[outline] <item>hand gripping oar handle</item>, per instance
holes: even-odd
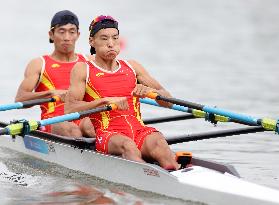
[[[170,98],[158,95],[159,94],[154,93],[150,93],[146,96],[153,99],[160,100],[187,107],[195,109],[204,111],[204,112],[222,116],[228,117],[236,122],[243,123],[250,125],[256,126],[258,125],[262,126],[265,130],[274,131],[278,134],[279,128],[279,120],[277,120],[266,118],[259,119],[247,115],[241,114],[236,113],[222,109],[217,108],[204,105],[183,100],[174,98]]]
[[[23,134],[36,130],[41,126],[44,126],[62,122],[67,121],[75,120],[89,115],[95,113],[106,111],[114,110],[117,109],[117,105],[113,104],[112,104],[101,107],[99,107],[92,109],[84,111],[76,112],[47,119],[39,121],[32,120],[28,121],[25,120],[25,121],[9,125],[4,128],[0,130],[0,135],[6,135],[4,134],[11,135],[17,135],[22,134],[23,130],[24,132]],[[26,131],[26,127],[27,125],[28,129]]]
[[[56,102],[60,101],[60,97],[58,96],[54,96],[50,98],[45,98],[32,100],[20,102],[12,103],[10,104],[0,105],[0,111],[5,111],[15,109],[25,108],[30,107],[36,105],[38,105],[49,102]]]

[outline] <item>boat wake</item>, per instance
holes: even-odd
[[[4,182],[16,184],[16,185],[27,186],[25,187],[30,186],[36,184],[37,184],[37,178],[33,176],[25,174],[19,173],[15,173],[10,171],[4,163],[0,162],[0,182]]]

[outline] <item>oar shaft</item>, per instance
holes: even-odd
[[[9,129],[7,128],[2,128],[4,129],[0,129],[0,135],[4,135],[8,133],[9,133]]]
[[[69,121],[78,119],[82,117],[88,116],[88,115],[96,113],[105,111],[109,111],[113,109],[114,108],[110,105],[105,106],[101,107],[100,107],[84,111],[76,112],[59,116],[51,118],[50,118],[43,120],[40,121],[40,125],[43,126],[49,125],[66,121]]]
[[[179,99],[167,97],[162,96],[156,93],[150,93],[146,96],[152,99],[160,100],[171,103],[178,105],[187,107],[199,110],[202,110],[204,106],[205,105],[203,105],[196,103],[191,102]]]
[[[259,126],[255,126],[251,127],[248,127],[235,129],[223,130],[207,132],[194,134],[184,135],[181,136],[168,138],[167,141],[169,145],[174,144],[186,142],[202,140],[207,139],[223,137],[236,135],[252,133],[265,131],[265,129],[263,127]]]
[[[22,108],[23,106],[21,102],[17,102],[17,103],[10,104],[0,105],[0,111],[4,111],[14,109]]]
[[[15,109],[25,108],[30,107],[36,105],[38,105],[49,102],[53,102],[58,101],[59,98],[56,95],[55,97],[49,98],[45,98],[32,100],[20,102],[13,103],[4,105],[0,105],[0,111],[5,111]]]
[[[80,114],[77,112],[73,113],[72,113],[64,115],[51,118],[46,119],[39,121],[39,123],[42,127],[43,126],[49,125],[62,122],[67,121],[75,120],[80,118]]]
[[[22,108],[30,107],[31,106],[38,105],[49,102],[55,102],[60,100],[61,99],[57,96],[55,96],[51,98],[46,98],[33,100],[27,101],[22,102],[23,107]]]
[[[247,115],[235,113],[227,110],[217,108],[206,106],[204,106],[203,109],[203,111],[210,113],[212,113],[224,116],[229,117],[232,119],[238,120],[245,123],[252,125],[261,125],[258,123],[258,119]]]
[[[140,102],[146,104],[152,105],[154,106],[161,107],[161,105],[160,105],[155,101],[151,99],[145,98],[140,98]],[[174,104],[175,105],[173,105],[170,107],[168,108],[170,109],[179,111],[186,112],[190,113],[189,109],[187,107]]]
[[[164,117],[149,119],[144,120],[144,123],[147,124],[152,124],[161,123],[173,121],[177,121],[181,120],[192,119],[197,118],[194,115],[190,114],[184,114],[186,115],[174,116],[168,117]]]
[[[207,119],[208,116],[207,113],[199,109],[188,108],[188,107],[175,104],[174,103],[171,107],[167,107],[167,108],[175,110],[189,113],[193,115],[192,119],[193,118],[203,118]],[[213,118],[214,116],[214,122],[235,122],[243,124],[247,124],[248,123],[241,122],[234,120],[230,119],[230,118],[219,115],[215,115],[214,113]],[[141,104],[142,103],[151,105],[161,107],[161,105],[160,105],[154,100],[146,98],[144,98],[140,99]],[[186,119],[190,119],[190,117]],[[208,121],[210,121],[209,119]]]
[[[195,109],[201,110],[205,112],[223,116],[227,117],[236,121],[242,122],[246,124],[253,125],[261,125],[261,120],[250,116],[236,113],[222,109],[217,108],[208,106],[183,100],[174,98],[170,98],[158,95],[156,95],[154,99],[161,100],[172,103],[182,106],[184,106]],[[150,96],[153,97],[155,96]]]
[[[113,104],[109,105],[108,105],[101,107],[96,108],[89,110],[78,112],[68,114],[55,117],[39,121],[35,121],[33,120],[20,122],[15,124],[11,124],[6,127],[5,128],[0,130],[0,135],[6,134],[15,135],[21,134],[23,131],[23,134],[28,133],[37,129],[41,126],[44,126],[62,122],[67,121],[75,120],[88,115],[99,112],[108,111],[115,109],[117,109],[117,106]]]

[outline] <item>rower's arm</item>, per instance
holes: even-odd
[[[133,60],[128,60],[129,64],[133,67],[136,73],[138,82],[143,85],[148,87],[152,89],[149,90],[152,92],[158,93],[160,95],[167,97],[172,97],[168,91],[164,89],[162,85],[150,75],[142,65],[137,62]],[[160,101],[156,101],[162,106],[165,106],[168,107],[172,105],[169,103],[164,102]]]
[[[50,91],[37,92],[33,92],[33,91],[39,80],[41,72],[42,65],[42,61],[39,57],[35,59],[31,60],[27,66],[24,74],[24,78],[19,87],[17,91],[17,93],[15,99],[16,102],[22,101],[33,100],[33,99],[46,98],[51,97],[52,95]]]

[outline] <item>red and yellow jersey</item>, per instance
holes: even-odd
[[[45,91],[50,90],[66,90],[69,88],[70,82],[70,74],[73,67],[77,62],[85,62],[86,58],[82,55],[77,53],[77,57],[78,56],[76,60],[72,62],[60,62],[53,59],[50,56],[46,55],[41,57],[43,62],[42,70],[41,71],[41,75],[37,85],[34,91],[37,92]],[[63,114],[64,114],[64,103],[62,102],[51,102],[49,103],[45,103],[40,106],[41,108],[41,119],[44,119],[57,116]]]
[[[136,85],[137,81],[136,74],[134,70],[127,61],[117,60],[118,65],[118,69],[112,72],[110,72],[99,67],[92,61],[87,62],[88,66],[88,72],[85,95],[84,96],[84,101],[90,102],[100,98],[107,97],[127,97],[129,108],[128,110],[116,110],[92,114],[90,118],[96,130],[121,130],[121,129],[125,130],[129,127],[140,128],[144,125],[141,119],[139,98],[132,95],[132,92]]]

